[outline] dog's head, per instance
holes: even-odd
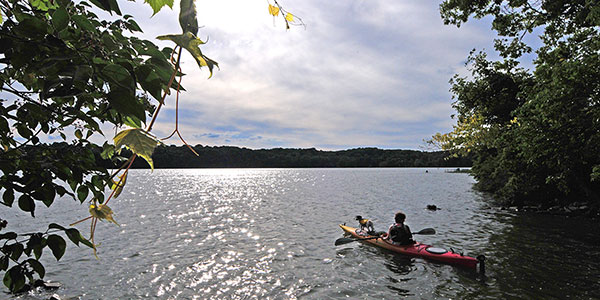
[[[358,217],[357,215],[355,219],[359,221],[362,220],[362,216],[358,215]]]

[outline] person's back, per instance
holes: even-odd
[[[395,222],[397,223],[391,225],[388,231],[388,239],[395,244],[400,245],[410,245],[416,243],[412,238],[412,234],[409,227],[404,224],[406,217],[404,213],[398,212],[395,216]]]

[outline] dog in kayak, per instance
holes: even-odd
[[[367,230],[367,232],[374,232],[374,229],[373,222],[367,219],[362,218],[362,216],[358,215],[357,217],[356,215],[356,219],[359,223],[361,231],[362,230]]]

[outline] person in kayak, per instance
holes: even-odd
[[[411,245],[416,243],[412,238],[412,234],[408,225],[403,224],[407,216],[402,212],[397,212],[395,215],[395,223],[389,227],[388,233],[384,234],[384,239],[386,239],[391,243],[397,245]]]

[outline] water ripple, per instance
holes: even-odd
[[[66,256],[57,263],[47,258],[47,278],[63,282],[60,296],[84,299],[394,299],[464,299],[599,298],[600,263],[592,258],[600,255],[598,249],[585,245],[598,245],[598,224],[547,217],[532,216],[490,209],[483,196],[471,190],[473,179],[465,174],[447,174],[443,170],[403,169],[226,169],[216,170],[133,170],[123,194],[111,206],[121,227],[101,223],[97,230],[100,260],[95,260],[88,249],[69,247]],[[482,253],[489,257],[488,277],[483,281],[472,272],[415,258],[403,257],[369,245],[358,243],[335,247],[333,241],[342,236],[337,224],[345,222],[353,224],[353,216],[360,214],[374,221],[377,230],[386,230],[397,210],[404,210],[408,216],[407,222],[415,232],[427,227],[434,227],[439,234],[431,236],[415,236],[422,242],[453,248],[474,255]],[[59,201],[58,210],[38,213],[36,221],[61,223],[86,214],[85,208],[68,201]],[[18,224],[26,231],[31,231],[32,222],[19,222],[11,219],[9,224]],[[442,210],[432,212],[425,209],[427,204],[436,204]],[[560,270],[565,276],[553,276]],[[48,298],[41,291],[38,298]]]

